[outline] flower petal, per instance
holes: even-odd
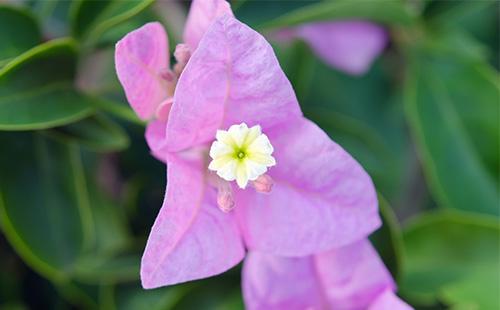
[[[312,256],[296,258],[288,258],[266,254],[262,252],[249,252],[245,260],[242,273],[242,289],[246,308],[250,310],[259,309],[288,309],[292,310],[313,309],[322,309],[327,307],[322,307],[321,287],[317,281],[314,263]]]
[[[184,43],[188,44],[192,52],[196,50],[201,39],[210,26],[217,18],[226,14],[233,16],[232,11],[228,2],[224,0],[193,0],[189,12],[187,19],[183,36]]]
[[[248,147],[248,152],[261,152],[265,154],[270,154],[274,151],[273,147],[270,142],[268,137],[264,134],[262,134],[251,143]]]
[[[368,240],[363,240],[352,244],[313,256],[297,257],[296,258],[275,256],[261,252],[249,252],[244,264],[242,281],[245,304],[250,309],[304,309],[308,308],[321,309],[343,309],[356,310],[366,309],[373,303],[378,304],[380,298],[388,299],[387,292],[391,293],[396,289],[391,276]]]
[[[358,75],[365,73],[369,68],[374,60],[382,51],[388,41],[387,34],[381,26],[365,21],[337,21],[335,22],[322,22],[306,24],[298,27],[296,30],[297,36],[308,42],[318,56],[332,66],[351,74]]]
[[[413,308],[397,297],[393,292],[393,291],[388,289],[377,298],[370,306],[367,310],[412,310]]]
[[[227,181],[232,181],[236,179],[237,170],[238,166],[238,162],[234,159],[233,159],[226,161],[224,165],[217,170],[217,175],[221,177],[223,179]]]
[[[205,188],[203,170],[203,159],[193,159],[187,160],[170,156],[168,164],[168,181],[165,201],[151,231],[142,260],[141,269],[141,280],[144,288],[154,288],[211,276],[221,273],[232,267],[241,261],[245,252],[242,241],[232,214],[223,213],[217,208],[215,193],[211,188]]]
[[[259,124],[263,131],[290,118],[301,114],[293,89],[282,70],[269,43],[259,34],[230,16],[225,15],[212,24],[189,61],[181,76],[177,86],[167,128],[167,143],[170,151],[177,151],[214,140],[217,129],[225,129],[234,124],[246,123],[249,127]]]
[[[165,135],[166,135],[166,122],[164,121],[154,120],[156,121],[149,122],[146,128],[145,137],[148,145],[154,157],[163,162],[166,163],[167,159],[167,155]]]
[[[215,141],[212,145],[209,152],[210,157],[214,159],[219,158],[217,157],[232,155],[234,152],[234,148],[227,144],[221,141]]]
[[[164,28],[157,22],[152,22],[145,25],[140,28],[129,33],[117,43],[115,51],[115,64],[118,77],[124,89],[128,101],[137,114],[142,119],[149,119],[153,117],[156,110],[159,105],[167,96],[167,89],[162,84],[162,80],[160,76],[160,71],[169,68],[168,41]]]
[[[346,152],[331,140],[324,132],[311,122],[301,118],[291,122],[285,126],[278,126],[268,133],[274,146],[277,165],[268,172],[275,182],[272,192],[267,196],[251,191],[237,191],[236,200],[236,209],[243,231],[247,248],[285,256],[303,256],[345,245],[364,238],[381,225],[378,213],[376,192],[370,178],[360,165]]]
[[[249,180],[248,177],[247,168],[245,164],[240,163],[240,164],[237,165],[236,172],[236,181],[238,186],[243,189],[247,186]]]
[[[220,169],[229,164],[233,164],[232,163],[234,159],[233,156],[232,156],[224,155],[226,156],[221,156],[211,161],[208,167],[208,169],[212,171],[216,171]]]

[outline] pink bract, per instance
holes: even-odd
[[[352,75],[361,75],[367,72],[375,59],[380,55],[387,43],[388,37],[384,28],[376,24],[366,21],[347,20],[345,21],[330,21],[311,23],[301,25],[295,28],[281,30],[277,35],[278,39],[285,41],[295,38],[300,38],[309,44],[317,56],[329,65]]]
[[[225,16],[215,22],[206,33],[186,67],[178,83],[166,133],[167,162],[169,170],[166,200],[151,233],[142,264],[142,278],[144,287],[155,287],[209,276],[232,267],[243,258],[245,248],[292,256],[307,255],[349,243],[365,237],[380,225],[375,191],[368,175],[343,149],[331,141],[323,131],[302,116],[292,88],[281,69],[271,47],[261,35],[229,16]],[[217,130],[242,122],[252,125],[259,124],[273,143],[278,164],[269,173],[276,183],[270,195],[259,194],[250,189],[242,190],[236,189],[235,210],[228,215],[218,211],[215,197],[216,189],[209,184],[206,158],[203,157]],[[176,172],[171,165],[176,162],[183,163],[184,170]],[[186,178],[180,185],[170,181]],[[178,271],[180,263],[187,273]],[[164,246],[171,243],[176,246]]]
[[[128,101],[137,114],[142,119],[151,119],[160,103],[168,97],[167,90],[161,77],[161,70],[169,67],[168,47],[168,39],[163,27],[158,22],[150,23],[130,33],[117,43],[115,55],[115,63],[117,74],[126,94]]]
[[[229,3],[223,0],[206,0],[204,1],[194,0],[191,5],[184,32],[183,37],[184,42],[194,51],[197,47],[204,34],[214,20],[221,16],[226,15],[232,16],[233,14],[231,9]]]
[[[394,295],[395,285],[390,274],[367,239],[352,244],[312,256],[295,258],[285,258],[257,252],[250,253],[245,261],[243,272],[243,290],[245,303],[248,309],[343,309],[355,310],[368,309],[405,310],[411,308]]]

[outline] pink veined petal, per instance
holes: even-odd
[[[293,89],[279,65],[271,46],[261,35],[230,16],[226,15],[212,24],[189,61],[178,82],[167,128],[167,142],[169,151],[176,151],[214,140],[217,129],[244,122],[249,126],[259,124],[264,130],[301,114]]]
[[[412,310],[413,308],[400,299],[394,294],[392,290],[386,290],[371,304],[368,310]]]
[[[221,273],[234,266],[242,260],[245,252],[244,247],[232,214],[225,214],[218,209],[215,203],[215,194],[213,190],[205,187],[203,172],[203,160],[192,158],[188,160],[170,156],[168,164],[168,181],[165,201],[152,228],[141,263],[141,280],[144,288],[154,288],[207,277]]]
[[[271,193],[267,195],[260,194],[253,191],[238,191],[236,197],[236,210],[248,249],[261,251],[284,256],[300,256],[313,254],[351,243],[364,238],[381,225],[376,194],[371,178],[354,159],[313,123],[303,118],[298,118],[283,126],[277,126],[266,133],[275,149],[274,155],[277,165],[269,170],[269,175],[274,179],[275,183]]]
[[[161,70],[168,69],[169,65],[168,42],[167,36],[163,27],[157,22],[153,22],[145,25],[140,28],[129,33],[116,44],[115,55],[115,64],[118,77],[125,91],[126,97],[132,107],[141,119],[149,119],[153,117],[157,107],[167,96],[167,90],[160,76]]]
[[[167,162],[168,153],[166,149],[166,142],[165,138],[166,132],[166,126],[167,122],[165,121],[155,120],[148,123],[145,133],[145,138],[153,156],[159,160],[165,163]]]
[[[192,52],[197,48],[201,39],[207,30],[216,19],[226,14],[233,16],[232,11],[228,2],[224,0],[193,0],[191,4],[184,31],[183,37],[184,43],[188,44]]]
[[[325,308],[323,302],[321,288],[316,276],[316,272],[313,260],[311,256],[296,258],[288,258],[267,254],[260,252],[249,252],[245,260],[242,273],[242,286],[244,299],[246,308],[250,310],[271,309],[279,310],[284,309],[296,310],[311,309],[321,309]]]
[[[341,309],[350,310],[365,309],[381,294],[386,290],[395,291],[395,284],[391,275],[381,260],[378,254],[368,240],[362,240],[344,247],[332,250],[316,256],[314,258],[317,270],[324,292],[329,304],[332,309]]]
[[[297,28],[297,35],[309,43],[317,55],[327,63],[334,67],[354,75],[359,75],[365,73],[370,67],[375,58],[380,54],[386,45],[388,40],[386,31],[381,26],[365,21],[338,21],[334,22],[321,22],[302,25]]]

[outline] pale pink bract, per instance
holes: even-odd
[[[394,293],[396,288],[391,276],[375,250],[367,240],[362,240],[349,245],[311,256],[292,258],[280,257],[251,251],[245,261],[242,281],[244,298],[247,309],[254,310],[267,309],[271,310],[286,309],[290,310],[299,309],[380,310],[407,310],[411,308],[398,298]]]

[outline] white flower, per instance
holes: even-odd
[[[261,132],[261,127],[257,125],[250,128],[244,123],[237,125],[232,125],[228,131],[218,130],[216,135],[216,139],[211,146],[209,155],[212,159],[208,167],[209,170],[215,171],[222,178],[227,181],[236,181],[240,188],[245,188],[249,181],[253,181],[266,172],[268,167],[276,165],[276,161],[271,155],[274,150],[267,136]]]

